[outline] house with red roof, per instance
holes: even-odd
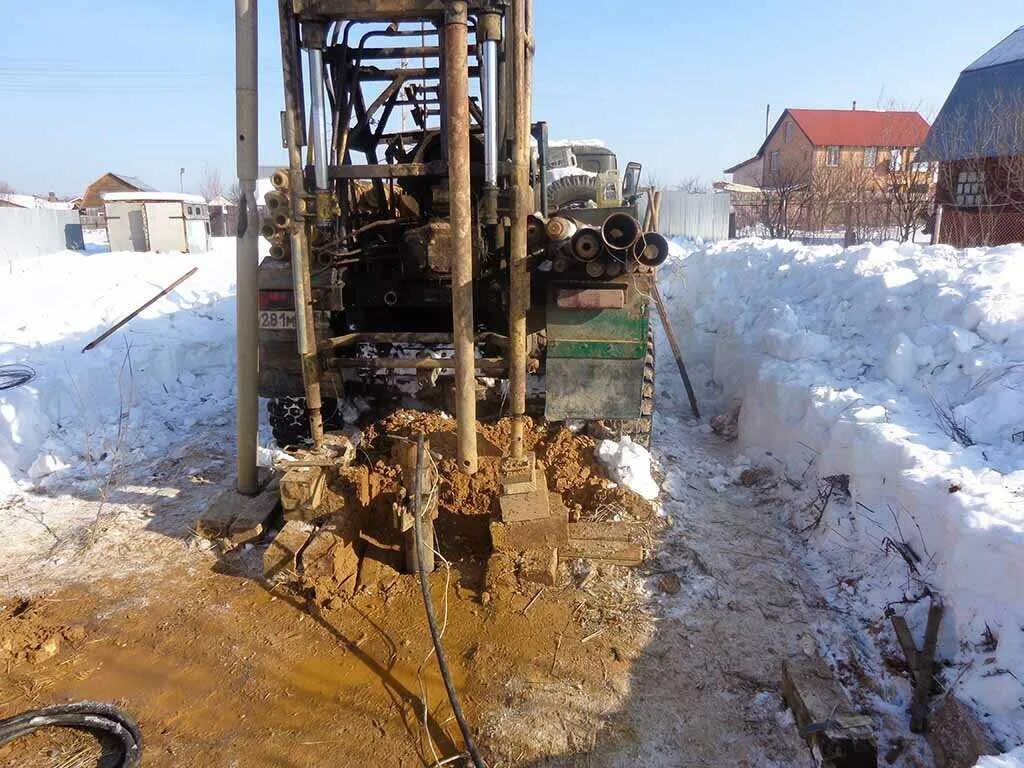
[[[783,111],[754,157],[725,171],[732,174],[741,168],[747,171],[747,180],[755,159],[760,161],[760,186],[768,187],[809,185],[817,172],[830,168],[863,169],[881,177],[915,162],[916,152],[928,133],[929,125],[918,112],[860,110],[855,109],[787,109]]]

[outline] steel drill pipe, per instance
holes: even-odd
[[[648,267],[658,267],[666,261],[669,255],[669,243],[663,235],[655,232],[646,232],[635,243],[633,250],[634,258],[641,264]]]
[[[550,240],[555,242],[565,240],[572,237],[576,233],[578,226],[576,222],[568,218],[560,216],[554,216],[549,219],[547,223],[547,234]]]
[[[600,230],[593,227],[580,227],[571,238],[571,247],[573,255],[577,260],[585,263],[596,260],[600,256],[603,246]]]
[[[273,172],[270,177],[271,184],[276,190],[286,193],[289,189],[289,183],[288,172],[283,169],[278,169]]]
[[[513,0],[511,14],[510,57],[512,61],[513,138],[513,200],[509,246],[510,262],[509,338],[508,358],[509,362],[509,396],[512,419],[510,453],[513,459],[521,459],[525,456],[524,439],[524,419],[526,407],[527,365],[527,316],[530,300],[530,276],[528,268],[527,216],[533,209],[533,193],[530,185],[529,160],[530,145],[531,86],[529,79],[529,16],[530,0]]]
[[[288,196],[281,192],[274,190],[266,193],[264,197],[264,203],[268,211],[272,214],[283,211],[287,211],[289,206],[289,201]]]
[[[543,217],[537,214],[530,214],[527,220],[527,240],[528,246],[531,251],[539,250],[547,246],[549,240],[546,223]]]
[[[324,432],[323,425],[319,359],[312,302],[309,241],[307,235],[307,225],[301,197],[304,186],[302,151],[303,141],[300,110],[301,74],[295,65],[299,60],[297,22],[291,11],[291,0],[278,0],[282,51],[282,69],[286,111],[285,124],[288,149],[291,217],[285,216],[285,226],[289,227],[292,262],[292,282],[296,313],[296,335],[312,441],[315,450],[319,451],[323,445]]]
[[[641,228],[639,222],[633,217],[625,213],[614,213],[607,218],[601,228],[601,237],[604,244],[609,250],[622,252],[627,251],[633,247],[641,234]]]
[[[453,335],[456,363],[455,380],[457,430],[457,455],[460,468],[465,474],[474,475],[478,468],[476,425],[476,401],[473,286],[471,183],[470,175],[468,49],[468,17],[467,2],[455,0],[447,6],[443,29],[445,85],[447,116],[447,146],[449,166],[449,187],[452,258],[452,290]]]

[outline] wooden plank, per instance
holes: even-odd
[[[904,653],[908,671],[912,676],[915,672],[918,665],[918,653],[914,639],[904,616],[898,615],[893,615],[891,621],[898,641]]]
[[[615,541],[607,541],[570,538],[566,546],[559,551],[560,559],[585,559],[593,561],[632,567],[640,566],[644,560],[644,553],[642,545]]]
[[[923,646],[917,656],[917,663],[915,667],[915,681],[914,696],[911,706],[911,730],[916,733],[924,733],[927,729],[929,710],[929,697],[932,686],[934,671],[934,661],[937,644],[939,627],[944,609],[941,600],[933,596],[928,615]]]
[[[820,656],[794,656],[784,662],[782,672],[783,696],[793,712],[801,734],[815,753],[820,756],[820,765],[824,768],[877,768],[877,742],[871,726],[871,718],[856,712],[846,691],[833,675]]]
[[[570,523],[568,527],[568,535],[570,539],[605,541],[616,541],[626,543],[637,542],[648,535],[648,527],[644,523],[626,522],[583,522]]]

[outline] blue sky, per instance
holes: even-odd
[[[782,107],[847,107],[855,98],[860,108],[894,104],[934,116],[961,69],[1024,21],[1018,0],[922,0],[838,2],[722,0],[695,2],[680,0],[537,0],[535,118],[549,121],[552,137],[601,137],[610,143],[622,160],[637,159],[664,185],[692,176],[718,178],[721,169],[751,155],[763,137],[766,102],[777,116]],[[0,147],[0,178],[23,192],[74,194],[109,169],[135,175],[158,187],[177,190],[179,167],[186,167],[185,188],[196,190],[205,168],[218,168],[227,183],[234,176],[233,3],[228,0],[37,0],[31,3],[8,3],[0,33]],[[261,0],[261,156],[266,164],[281,160],[278,118],[281,96],[275,1]]]

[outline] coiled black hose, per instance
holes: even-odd
[[[418,436],[417,447],[416,473],[414,483],[414,530],[416,542],[417,568],[427,619],[431,634],[439,669],[449,698],[453,713],[460,729],[468,752],[475,768],[488,768],[477,749],[464,715],[451,677],[438,626],[429,589],[428,575],[424,565],[426,553],[421,521],[423,511],[422,494],[422,479],[424,471],[425,449],[423,434]]]
[[[121,759],[117,768],[136,768],[141,765],[142,737],[139,727],[131,716],[113,705],[97,702],[85,701],[29,711],[0,721],[0,746],[46,727],[64,727],[90,731],[97,735],[108,735],[117,739],[121,747]]]
[[[0,390],[12,389],[24,385],[33,379],[36,375],[36,370],[27,364],[13,363],[0,365]]]

